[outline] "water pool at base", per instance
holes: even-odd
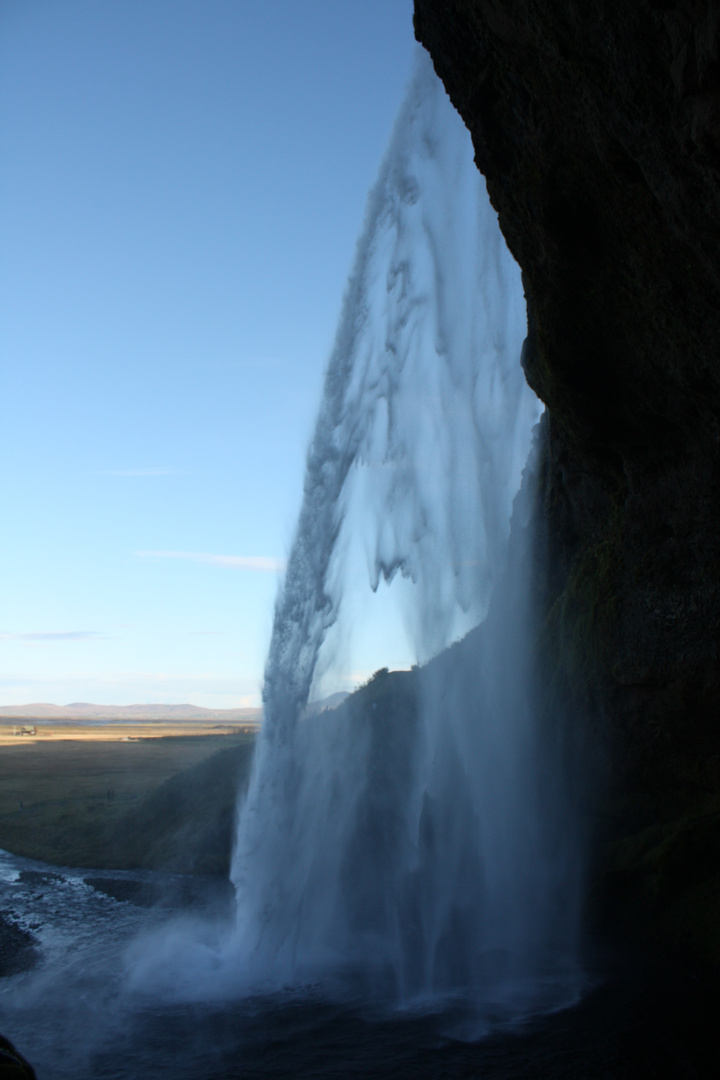
[[[133,1080],[143,1077],[216,1080],[235,1078],[324,1078],[347,1077],[485,1078],[489,1080],[624,1080],[713,1076],[718,1063],[707,1012],[711,1005],[694,979],[669,971],[600,960],[584,998],[570,1008],[507,1025],[499,1014],[484,1037],[472,1037],[477,1015],[460,1000],[403,1010],[384,1010],[360,995],[333,1000],[315,986],[196,1002],[171,1000],[133,985],[130,958],[169,921],[201,919],[216,927],[232,917],[232,893],[227,883],[142,872],[64,870],[0,853],[0,949],[4,970],[16,971],[0,979],[0,1029],[34,1065],[39,1080]]]

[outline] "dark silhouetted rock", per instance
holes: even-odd
[[[36,1075],[32,1067],[8,1039],[0,1035],[0,1080],[36,1080]]]
[[[19,925],[7,914],[0,912],[0,977],[4,977],[31,969],[38,962],[39,954],[33,934]]]
[[[542,526],[548,559],[541,589],[541,641],[557,707],[569,717],[589,715],[622,783],[623,800],[610,815],[615,883],[665,940],[688,946],[700,920],[706,927],[720,923],[720,877],[716,857],[720,835],[720,276],[720,8],[694,0],[563,0],[415,0],[415,29],[467,126],[504,235],[523,272],[529,323],[523,362],[529,383],[547,405],[542,492]],[[700,933],[700,949],[720,964],[720,942]],[[689,844],[705,877],[689,874],[681,852]],[[633,840],[634,857],[616,846]]]

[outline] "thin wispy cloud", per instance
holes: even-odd
[[[213,707],[257,707],[260,703],[260,689],[258,680],[203,673],[192,676],[170,672],[123,671],[95,674],[79,671],[56,677],[17,672],[0,674],[0,704],[22,704],[34,701],[88,701],[99,701],[116,704],[186,702]]]
[[[274,369],[286,365],[286,360],[279,357],[267,357],[257,356],[218,361],[194,365],[196,369],[207,371],[218,370],[263,370]]]
[[[181,475],[182,470],[160,467],[153,467],[149,468],[123,469],[99,470],[95,471],[95,475],[126,477],[153,477]]]
[[[0,640],[16,640],[34,642],[46,641],[51,642],[97,640],[105,640],[108,636],[94,631],[63,631],[61,632],[26,632],[22,633],[0,632]]]
[[[259,572],[269,572],[276,573],[285,571],[286,561],[279,558],[264,556],[243,556],[190,552],[168,551],[139,551],[134,553],[138,558],[157,560],[165,560],[170,559],[190,561],[234,569]]]

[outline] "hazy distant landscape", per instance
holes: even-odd
[[[189,704],[136,704],[127,706],[103,705],[81,702],[62,706],[46,703],[34,703],[23,705],[0,706],[0,718],[8,720],[48,720],[69,722],[75,720],[114,720],[119,722],[143,720],[158,721],[215,720],[229,722],[259,723],[262,712],[260,708],[209,709]]]
[[[237,796],[248,780],[257,731],[262,719],[262,710],[246,708],[211,710],[187,704],[112,706],[78,702],[64,706],[43,703],[0,707],[0,849],[56,865],[124,869],[162,869],[188,873],[227,873]],[[338,693],[308,706],[307,716],[337,707],[349,695]]]
[[[218,873],[227,871],[235,803],[241,786],[247,781],[255,742],[254,732],[241,728],[171,724],[156,721],[150,733],[143,724],[87,726],[79,730],[69,725],[53,724],[51,731],[40,729],[35,737],[13,737],[5,725],[0,731],[0,849],[57,865],[102,868],[162,868],[182,872]]]
[[[34,703],[23,705],[0,706],[0,722],[40,721],[67,724],[100,721],[113,721],[117,723],[157,722],[166,723],[207,722],[214,721],[226,725],[259,726],[262,719],[262,708],[209,709],[190,704],[135,704],[127,706],[105,705],[81,702],[60,706],[48,703]],[[349,695],[342,691],[308,704],[306,712],[311,715],[319,711],[336,707]]]

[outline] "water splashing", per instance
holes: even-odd
[[[421,53],[368,209],[327,373],[320,413],[308,458],[302,508],[275,619],[265,678],[265,721],[249,793],[240,814],[232,872],[238,903],[236,943],[244,962],[280,986],[315,981],[361,987],[377,998],[403,1003],[455,995],[514,1015],[568,1001],[577,983],[573,830],[566,827],[556,763],[541,740],[535,719],[529,621],[532,479],[528,476],[516,518],[511,565],[507,566],[508,523],[540,408],[523,380],[518,359],[526,322],[518,269],[507,253],[473,159],[468,136],[425,55]],[[372,590],[400,575],[413,585],[404,591],[407,623],[420,670],[379,675],[335,713],[302,719],[311,689],[329,661],[332,633],[343,620],[348,553],[362,544]],[[486,619],[449,651],[452,641]]]

